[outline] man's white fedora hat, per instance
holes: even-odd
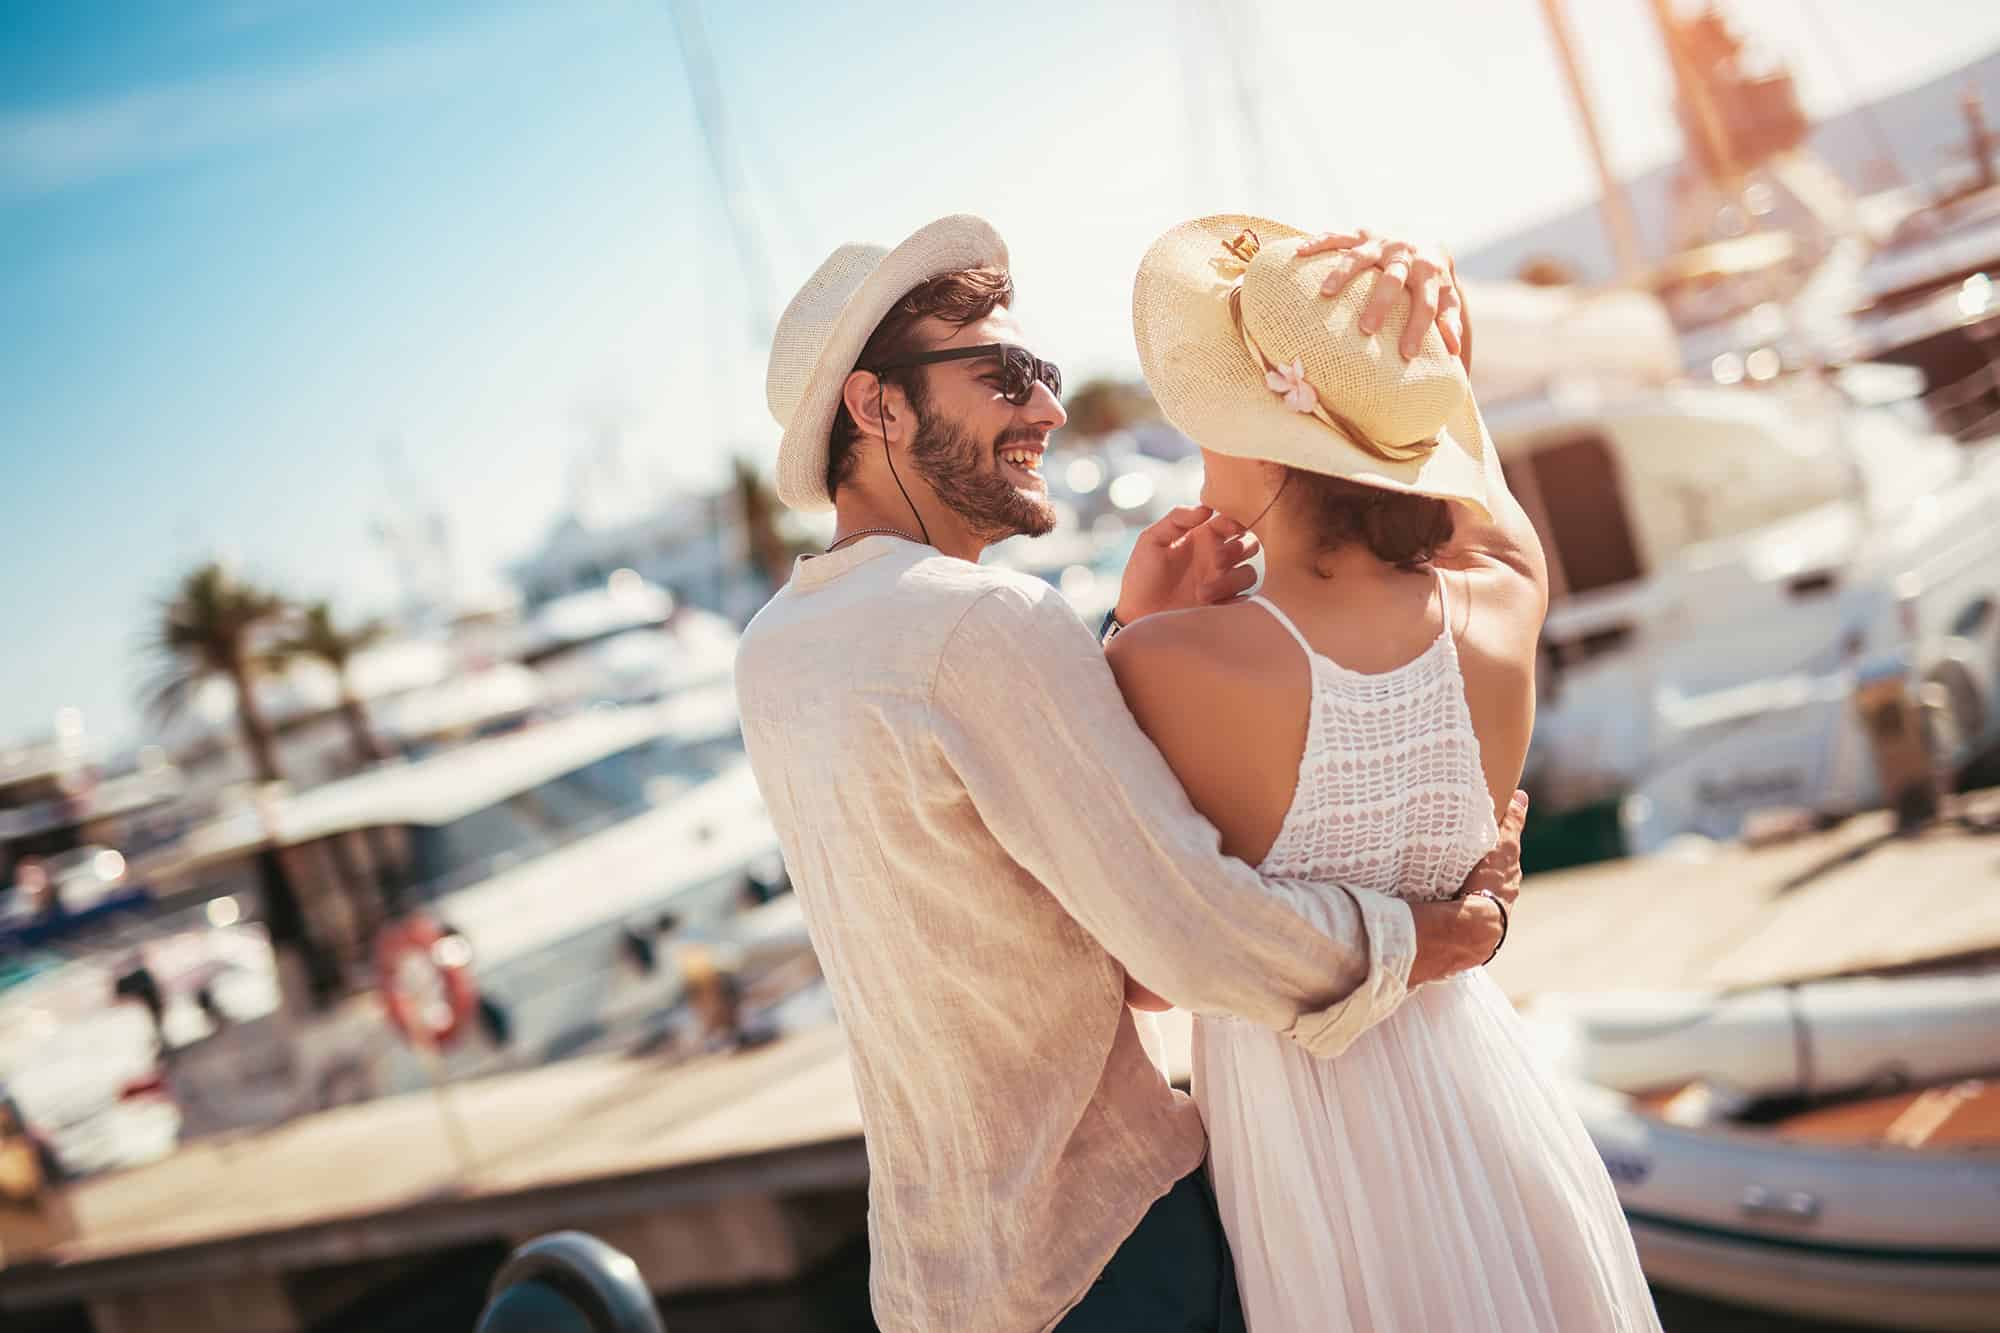
[[[774,333],[766,380],[767,405],[782,430],[776,484],[780,499],[793,510],[824,511],[833,507],[825,483],[829,441],[845,383],[871,334],[896,303],[921,283],[946,273],[975,268],[1007,268],[1009,252],[996,230],[982,218],[961,214],[939,219],[918,230],[893,249],[855,242],[838,247],[799,290],[785,310]]]
[[[1143,373],[1164,416],[1196,443],[1217,453],[1280,463],[1387,489],[1466,502],[1487,513],[1490,470],[1499,464],[1462,366],[1434,327],[1425,333],[1419,355],[1406,363],[1399,350],[1410,302],[1399,301],[1376,335],[1363,335],[1356,324],[1373,284],[1358,280],[1332,301],[1318,293],[1338,254],[1296,257],[1306,233],[1266,218],[1220,214],[1187,222],[1163,234],[1144,255],[1134,284],[1134,328]]]

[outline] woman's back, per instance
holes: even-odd
[[[1533,643],[1539,623],[1539,596],[1524,578],[1462,567],[1410,572],[1355,558],[1331,579],[1280,581],[1257,600],[1148,619],[1143,673],[1119,671],[1131,701],[1197,805],[1221,830],[1225,850],[1247,861],[1322,878],[1355,858],[1368,859],[1369,879],[1331,877],[1333,881],[1420,897],[1447,895],[1495,838],[1495,823],[1519,777],[1533,720]],[[1171,707],[1135,696],[1170,689]],[[1468,838],[1480,844],[1451,877]],[[1395,885],[1374,883],[1395,864]]]
[[[1441,575],[1436,579],[1438,626],[1414,658],[1368,672],[1344,665],[1317,648],[1289,614],[1268,598],[1252,599],[1283,628],[1307,662],[1309,695],[1305,740],[1296,767],[1295,790],[1261,867],[1266,874],[1338,884],[1420,901],[1450,897],[1497,836],[1497,823],[1469,710],[1452,628],[1448,587]],[[1399,626],[1383,636],[1392,655],[1405,635]]]
[[[1463,1328],[1658,1333],[1647,1289],[1615,1193],[1583,1127],[1540,1067],[1511,1005],[1481,968],[1419,987],[1334,1059],[1315,1059],[1287,1037],[1229,1016],[1199,1015],[1192,1036],[1193,1090],[1209,1134],[1210,1164],[1250,1326],[1277,1333],[1332,1329]],[[1256,600],[1150,620],[1119,678],[1199,808],[1223,830],[1225,847],[1275,875],[1412,899],[1449,897],[1495,837],[1496,789],[1512,788],[1532,720],[1532,646],[1541,597],[1533,578],[1492,566],[1406,573],[1347,554],[1329,579],[1291,574]],[[1400,948],[1392,934],[1379,943],[1388,958]]]
[[[1483,967],[1415,979],[1415,926],[1452,906],[1382,901],[1455,895],[1461,875],[1487,846],[1521,767],[1532,722],[1534,648],[1549,585],[1539,546],[1505,479],[1462,368],[1415,309],[1398,325],[1400,282],[1385,278],[1367,299],[1380,330],[1351,327],[1360,300],[1293,230],[1271,220],[1213,216],[1182,225],[1154,243],[1135,283],[1134,317],[1142,364],[1163,413],[1203,448],[1204,503],[1248,527],[1265,553],[1267,600],[1145,618],[1110,644],[1109,659],[1135,715],[1235,856],[1337,888],[1298,896],[1309,925],[1345,891],[1371,906],[1369,980],[1388,1002],[1343,1012],[1345,1048],[1317,1057],[1285,1034],[1225,1014],[1198,1014],[1191,1043],[1193,1092],[1209,1135],[1209,1163],[1249,1325],[1260,1333],[1479,1328],[1515,1333],[1658,1333],[1648,1291],[1613,1185],[1581,1122],[1536,1058],[1524,1027]]]

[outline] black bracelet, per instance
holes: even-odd
[[[1099,643],[1107,643],[1126,626],[1117,618],[1115,604],[1106,614],[1101,623],[1098,633]]]
[[[1484,896],[1494,902],[1502,917],[1502,933],[1488,957],[1481,965],[1482,967],[1491,962],[1504,944],[1507,937],[1509,926],[1509,913],[1506,903],[1498,895],[1487,889],[1482,888],[1469,891],[1468,896]]]

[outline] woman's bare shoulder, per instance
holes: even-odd
[[[1310,694],[1310,672],[1306,658],[1271,614],[1251,603],[1231,604],[1152,615],[1121,632],[1106,648],[1110,665],[1133,713],[1149,732],[1197,731],[1213,737],[1218,720],[1227,719],[1233,733],[1245,739],[1262,728],[1259,720],[1268,717],[1280,730],[1289,730],[1289,718]]]
[[[1114,638],[1106,650],[1129,709],[1179,778],[1194,806],[1222,832],[1224,851],[1254,864],[1269,850],[1288,808],[1306,731],[1310,692],[1310,668],[1304,655],[1268,611],[1249,603],[1148,616]]]
[[[1282,685],[1299,673],[1271,670],[1294,656],[1304,661],[1281,626],[1268,612],[1248,601],[1155,614],[1125,629],[1107,645],[1107,655],[1122,684],[1128,675],[1191,685],[1226,680],[1249,689],[1265,683]],[[1289,655],[1280,650],[1294,648]]]

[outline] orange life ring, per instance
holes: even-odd
[[[421,914],[410,914],[383,927],[376,944],[377,981],[389,1020],[408,1041],[420,1048],[443,1050],[461,1038],[476,1014],[480,994],[473,978],[471,947],[462,935],[444,930],[436,920]]]

